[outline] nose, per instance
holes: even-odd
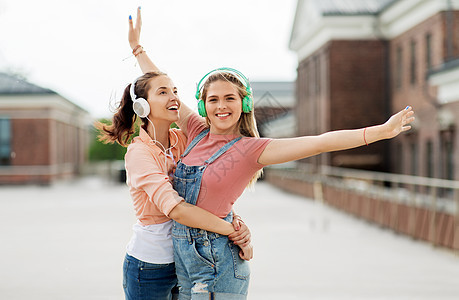
[[[218,102],[218,108],[221,109],[226,108],[226,101],[222,100],[221,100],[219,101]]]

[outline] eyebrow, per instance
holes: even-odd
[[[162,90],[166,90],[169,88],[164,86],[163,87],[159,87],[157,90],[157,91]],[[174,90],[175,90],[178,88],[176,87],[171,88]]]
[[[232,96],[236,96],[236,94],[232,93],[224,95],[224,97]],[[218,95],[209,95],[208,98],[213,97],[218,97]]]

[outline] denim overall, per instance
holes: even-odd
[[[248,262],[243,260],[239,256],[239,247],[233,244],[226,236],[200,229],[188,227],[174,221],[172,232],[177,277],[180,288],[179,299],[191,299],[196,300],[207,299],[247,299],[250,271]],[[196,137],[187,148],[177,165],[173,182],[174,188],[186,202],[195,205],[200,191],[202,177],[206,168],[238,141],[241,137],[231,140],[215,153],[200,166],[186,166],[182,160],[210,130],[205,130]],[[223,219],[229,222],[233,220],[232,211]]]

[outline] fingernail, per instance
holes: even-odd
[[[404,109],[406,110],[410,108],[410,106],[408,106]]]
[[[129,20],[132,20],[132,16],[130,14],[129,16]]]

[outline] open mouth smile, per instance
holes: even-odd
[[[225,118],[230,116],[232,114],[230,113],[219,113],[215,115],[219,118]]]

